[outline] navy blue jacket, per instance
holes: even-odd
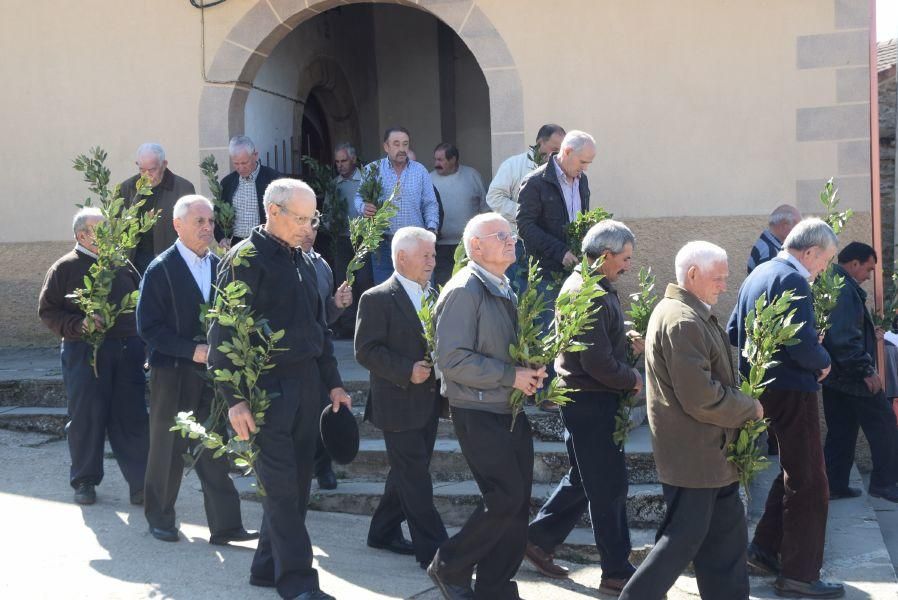
[[[177,247],[173,244],[151,262],[141,282],[139,299],[136,312],[138,332],[150,350],[149,362],[152,367],[170,367],[193,363],[192,358],[197,345],[206,343],[205,330],[200,319],[200,308],[205,302],[201,292],[190,270],[181,255]],[[210,280],[213,284],[219,260],[216,256],[211,255]],[[210,304],[214,297],[214,286],[210,295]]]
[[[824,337],[823,345],[833,358],[832,371],[822,383],[826,387],[832,388],[852,395],[868,397],[872,395],[863,380],[875,373],[876,342],[875,325],[865,303],[867,295],[857,282],[839,265],[833,265],[833,270],[845,278],[845,283],[840,292],[837,302],[830,319],[832,325]]]
[[[747,378],[749,365],[741,353],[745,340],[744,321],[748,312],[753,309],[757,298],[764,295],[770,300],[790,289],[800,298],[791,304],[797,310],[792,322],[804,323],[797,335],[800,343],[780,350],[773,358],[781,363],[767,371],[767,378],[775,378],[767,387],[771,389],[798,391],[819,391],[818,373],[830,365],[830,356],[817,340],[811,286],[788,260],[777,257],[756,267],[747,277],[740,288],[737,301],[727,327],[731,344],[739,348],[739,371]]]

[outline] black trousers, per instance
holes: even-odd
[[[446,563],[442,570],[448,583],[467,586],[476,567],[475,597],[484,600],[518,599],[517,585],[512,580],[522,561],[526,547],[533,472],[533,443],[530,425],[525,415],[519,415],[511,432],[511,415],[452,407],[452,417],[459,444],[482,494],[482,499],[460,531],[439,548],[440,559]]]
[[[626,510],[628,490],[628,477],[624,451],[612,441],[620,394],[592,391],[570,393],[573,402],[562,406],[561,413],[565,428],[564,436],[571,468],[561,481],[529,527],[528,540],[550,554],[564,541],[577,524],[584,511],[588,508],[604,577],[628,577],[635,571],[629,560],[631,545]]]
[[[267,494],[262,496],[263,518],[258,545],[250,571],[256,578],[275,581],[278,593],[284,598],[293,598],[304,592],[319,589],[317,570],[312,567],[313,558],[311,542],[305,523],[318,427],[321,382],[317,364],[313,359],[301,364],[293,378],[266,377],[259,384],[269,392],[279,394],[272,401],[256,440],[260,450],[256,465],[257,474]]]
[[[319,426],[314,457],[314,463],[313,470],[314,476],[319,477],[328,472],[332,472],[332,458],[324,445],[323,440],[320,434],[320,428]],[[322,389],[319,410],[319,417],[325,406],[331,405],[328,393]]]
[[[708,600],[740,600],[749,598],[749,584],[746,560],[747,532],[743,506],[738,491],[738,482],[722,488],[696,489],[662,485],[667,511],[656,537],[655,546],[625,587],[620,596],[620,600],[661,600],[692,560],[701,598]]]
[[[401,522],[407,519],[417,561],[429,563],[440,546],[448,537],[444,524],[433,503],[433,487],[429,468],[435,442],[439,416],[435,412],[424,428],[396,432],[387,430],[383,432],[390,469],[386,480],[384,492],[371,520],[368,536],[369,540],[386,543],[401,536]]]
[[[827,476],[831,491],[842,491],[848,488],[850,471],[854,461],[858,430],[862,428],[870,446],[873,468],[870,479],[870,485],[876,487],[886,487],[894,485],[898,479],[898,458],[894,455],[898,447],[898,427],[891,407],[882,390],[874,396],[856,396],[823,386],[823,403],[827,429],[824,451]]]
[[[192,411],[199,422],[203,423],[209,417],[212,400],[212,391],[199,365],[185,365],[176,367],[153,367],[150,373],[150,442],[145,484],[145,515],[150,526],[167,529],[175,527],[175,504],[183,477],[183,454],[198,443],[169,430],[178,412]],[[211,451],[203,450],[196,459],[195,468],[203,490],[204,504],[209,530],[214,534],[242,528],[239,496],[229,475],[229,463],[225,457],[214,459]]]
[[[363,265],[355,274],[355,279],[352,288],[354,302],[347,307],[333,325],[333,330],[342,336],[351,335],[354,330],[356,317],[358,300],[362,294],[374,285],[371,256],[367,255]],[[338,236],[336,246],[336,257],[333,271],[334,273],[335,287],[341,285],[346,279],[346,269],[354,253],[348,236]]]
[[[433,281],[435,289],[437,289],[445,284],[451,277],[454,266],[454,255],[456,244],[436,244],[436,262],[433,274]]]
[[[104,475],[103,461],[105,440],[108,436],[114,455],[132,494],[143,489],[149,443],[147,410],[144,397],[146,381],[143,366],[145,358],[145,346],[138,336],[117,339],[106,339],[100,347],[97,360],[98,378],[89,362],[93,350],[87,343],[79,341],[63,341],[61,348],[62,373],[67,397],[69,423],[66,430],[71,459],[70,482],[73,488],[83,483],[99,485]]]

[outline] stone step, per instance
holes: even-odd
[[[63,436],[65,426],[68,420],[66,407],[40,407],[0,406],[0,428],[21,431],[33,432],[56,436]]]
[[[320,490],[314,484],[310,497],[309,509],[317,511],[372,515],[383,492],[384,486],[383,481],[342,480],[336,490]],[[480,492],[474,480],[457,482],[434,483],[434,503],[447,526],[462,526],[481,498]],[[664,515],[664,504],[660,484],[637,484],[630,486],[627,503],[628,521],[632,527],[656,527]],[[535,515],[554,488],[554,484],[533,484],[530,516]],[[259,501],[251,478],[240,478],[237,482],[242,497],[247,500]],[[584,514],[580,522],[580,526],[588,526],[588,515]]]

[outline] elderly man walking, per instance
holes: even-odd
[[[794,227],[802,218],[799,210],[787,203],[779,206],[769,215],[768,228],[762,232],[752,248],[747,263],[747,272],[751,273],[757,266],[774,258],[782,249],[782,243]]]
[[[259,449],[256,471],[265,488],[261,534],[251,569],[250,584],[275,588],[281,597],[316,600],[333,598],[320,590],[305,519],[314,458],[322,385],[327,391],[335,411],[342,405],[351,407],[351,399],[343,388],[325,319],[325,310],[317,289],[315,269],[298,247],[308,230],[317,226],[320,219],[313,190],[303,181],[281,178],[271,183],[266,190],[264,200],[267,218],[265,224],[252,230],[250,237],[232,248],[220,265],[217,283],[221,289],[233,280],[242,280],[251,289],[246,301],[256,318],[266,318],[272,331],[285,331],[278,346],[285,350],[272,356],[273,368],[260,378],[258,385],[272,394],[277,393],[266,414],[265,422],[255,439]],[[245,440],[257,427],[247,402],[236,397],[226,385],[222,390],[229,405],[229,420],[238,437]],[[232,338],[231,329],[215,321],[209,331],[209,364],[212,369],[238,369],[218,347]],[[255,252],[235,266],[232,259],[246,247]]]
[[[433,491],[429,468],[435,442],[440,409],[439,391],[418,313],[426,296],[434,293],[429,284],[435,264],[435,234],[422,228],[404,227],[392,238],[392,255],[396,271],[388,280],[366,292],[360,299],[355,339],[355,355],[359,363],[370,371],[371,388],[365,413],[366,419],[383,431],[390,468],[382,497],[372,517],[367,542],[369,546],[401,554],[413,554],[422,568],[426,568],[447,536],[442,520],[433,503]],[[402,520],[407,520],[412,539],[410,544],[403,536],[401,526]]]
[[[515,260],[515,237],[508,222],[500,215],[489,213],[474,217],[466,226],[463,239],[470,262],[451,279],[443,289],[436,307],[436,365],[442,379],[441,392],[449,399],[454,427],[462,451],[482,494],[482,499],[460,531],[441,545],[427,572],[447,599],[474,598],[486,600],[518,599],[517,586],[512,580],[523,558],[526,545],[533,470],[533,438],[527,417],[521,412],[513,424],[509,402],[510,393],[516,388],[531,396],[541,386],[546,371],[515,366],[509,355],[509,346],[517,337],[517,299],[504,273]],[[471,576],[477,567],[476,591],[471,589]]]
[[[770,301],[788,291],[795,293],[793,322],[804,323],[797,335],[798,343],[781,349],[774,358],[779,364],[766,372],[771,380],[760,400],[770,421],[769,429],[778,441],[781,470],[771,487],[762,516],[756,527],[753,540],[748,549],[748,559],[752,565],[777,577],[775,588],[779,595],[790,597],[833,598],[845,595],[842,584],[824,582],[819,579],[824,550],[829,490],[822,450],[817,393],[820,388],[818,382],[826,377],[830,370],[830,357],[819,341],[816,329],[810,281],[826,268],[834,256],[838,241],[831,228],[821,219],[805,219],[796,225],[784,241],[783,250],[773,259],[756,267],[743,283],[727,329],[732,345],[742,348],[745,342],[745,317],[762,295]],[[750,367],[740,353],[739,368],[746,377]]]
[[[745,515],[734,465],[726,460],[727,444],[746,420],[763,417],[762,404],[741,392],[726,334],[711,311],[726,286],[728,275],[727,255],[723,249],[709,242],[697,241],[686,244],[675,256],[676,285],[670,283],[650,318],[645,344],[648,413],[656,466],[662,486],[667,512],[657,534],[655,546],[622,591],[621,600],[660,600],[692,561],[701,597],[709,599],[744,600],[749,597],[748,571],[745,558],[747,537]]]
[[[214,220],[212,203],[201,195],[187,195],[178,200],[173,209],[174,228],[178,234],[178,240],[151,263],[142,281],[137,313],[138,331],[149,349],[150,377],[150,446],[145,485],[145,513],[152,536],[163,541],[178,541],[179,537],[175,521],[175,505],[183,474],[183,456],[191,444],[189,440],[170,430],[178,412],[192,411],[200,423],[209,418],[212,402],[212,390],[205,373],[208,350],[202,325],[201,306],[210,303],[213,297],[212,280],[219,261],[208,249],[213,240]],[[202,485],[211,544],[221,545],[258,538],[258,532],[247,532],[242,525],[239,496],[229,475],[229,464],[226,458],[214,459],[210,451],[202,451],[197,458],[195,468]]]
[[[84,207],[72,219],[76,247],[55,262],[48,271],[40,293],[38,314],[41,320],[53,333],[62,338],[61,349],[62,373],[68,405],[67,437],[71,460],[70,483],[75,490],[74,499],[77,504],[95,504],[96,488],[104,477],[104,445],[107,436],[119,466],[129,486],[131,504],[142,504],[148,445],[148,422],[145,402],[144,343],[138,338],[134,314],[121,314],[105,332],[105,338],[96,356],[96,374],[89,361],[94,351],[82,338],[85,323],[91,318],[100,324],[97,315],[86,316],[68,295],[85,286],[84,281],[97,256],[95,229],[104,219],[98,208]],[[108,300],[118,306],[124,296],[138,290],[139,277],[129,266],[116,271]]]
[[[173,219],[173,208],[178,199],[185,195],[196,193],[194,185],[187,180],[174,174],[168,167],[168,163],[163,147],[156,143],[144,143],[137,150],[136,165],[140,173],[127,179],[120,184],[120,192],[126,203],[130,204],[140,199],[136,197],[136,183],[143,174],[149,177],[152,188],[152,195],[142,198],[145,202],[141,209],[141,213],[151,210],[159,210],[159,217],[151,231],[141,236],[133,255],[133,262],[139,274],[143,275],[150,262],[159,254],[171,246],[177,235],[172,225]]]
[[[642,375],[627,362],[628,346],[637,355],[642,353],[643,343],[627,331],[615,284],[630,268],[636,238],[625,224],[606,219],[590,229],[583,240],[582,249],[590,263],[603,258],[600,271],[604,276],[600,283],[606,294],[593,301],[599,309],[592,329],[577,338],[587,346],[582,352],[563,352],[554,362],[561,386],[577,390],[569,394],[573,402],[561,407],[570,469],[529,527],[527,557],[542,574],[551,577],[567,577],[567,570],[553,562],[554,549],[563,543],[588,508],[602,568],[601,592],[618,594],[635,570],[629,561],[631,546],[626,512],[628,477],[624,452],[613,440],[620,397],[630,391],[639,392],[642,388]],[[577,293],[582,286],[583,278],[578,265],[562,286],[561,293]]]

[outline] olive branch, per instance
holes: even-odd
[[[542,165],[547,161],[548,155],[542,152],[540,148],[540,144],[538,141],[535,145],[528,146],[528,159],[534,164],[538,167]]]
[[[830,267],[820,273],[812,285],[813,304],[815,316],[815,325],[818,335],[822,337],[831,326],[830,316],[836,305],[841,290],[845,283],[844,277],[835,273]],[[832,177],[825,184],[819,196],[826,213],[822,218],[832,229],[837,236],[842,231],[853,214],[853,210],[839,211],[838,189],[834,186]]]
[[[348,213],[345,203],[340,202],[336,192],[335,173],[332,167],[322,163],[310,156],[305,155],[301,157],[301,162],[308,170],[306,181],[312,188],[317,197],[322,198],[322,217],[326,230],[332,235],[334,247],[336,247],[337,236],[347,229],[348,223]]]
[[[582,242],[586,234],[590,228],[602,221],[613,217],[613,214],[608,212],[603,207],[597,207],[588,211],[578,213],[573,220],[567,225],[567,235],[568,245],[573,253],[578,259],[582,259]]]
[[[218,177],[218,166],[214,156],[210,154],[199,165],[202,173],[206,178],[212,197],[215,221],[223,233],[225,238],[230,239],[233,235],[233,231],[236,215],[235,210],[232,204],[222,201],[222,189]]]
[[[382,244],[384,233],[389,230],[392,218],[399,212],[395,200],[399,193],[400,184],[398,180],[389,197],[380,204],[379,200],[374,204],[379,207],[372,217],[359,216],[349,221],[350,239],[354,253],[346,269],[346,281],[351,286],[355,279],[355,272],[362,267],[367,256]],[[360,186],[360,193],[366,179]],[[376,163],[369,165],[376,167]],[[365,199],[365,203],[371,200]]]

